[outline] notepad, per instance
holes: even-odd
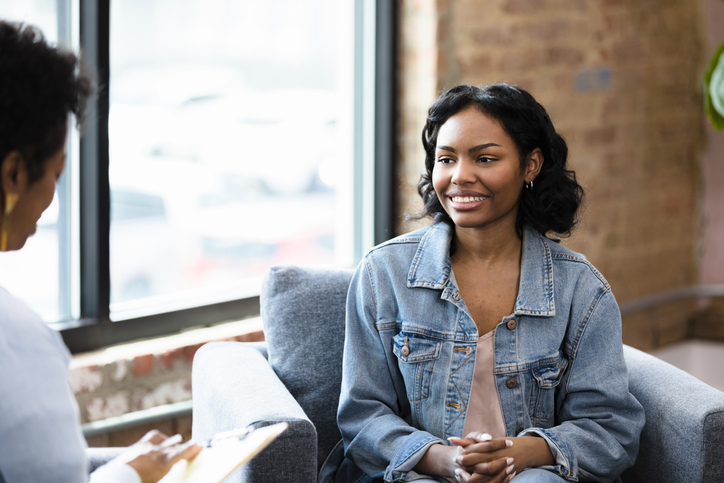
[[[202,450],[195,459],[190,462],[184,460],[177,463],[159,483],[220,483],[235,470],[250,460],[265,448],[289,427],[287,423],[279,423],[273,425],[262,427],[251,431],[241,439],[233,438],[214,440],[213,445]]]

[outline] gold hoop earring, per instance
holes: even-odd
[[[19,197],[19,195],[14,193],[6,194],[5,200],[5,204],[4,215],[0,237],[0,251],[4,252],[7,251],[7,245],[9,229],[9,217],[15,207]]]

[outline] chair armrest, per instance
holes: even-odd
[[[629,384],[631,392],[645,408],[646,422],[642,433],[639,454],[636,464],[624,474],[623,481],[628,482],[643,482],[654,481],[663,483],[724,481],[724,393],[706,384],[687,373],[655,357],[625,345],[624,352],[629,373]]]
[[[217,433],[251,425],[259,427],[279,422],[288,422],[289,428],[267,448],[228,478],[226,482],[269,482],[290,481],[315,483],[317,476],[317,436],[314,426],[301,408],[278,378],[258,348],[237,342],[214,342],[205,345],[198,350],[194,359],[192,372],[193,394],[193,438],[201,442]]]

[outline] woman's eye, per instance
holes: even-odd
[[[487,163],[495,161],[495,159],[489,157],[483,156],[479,158],[478,157],[478,161],[483,163]]]
[[[441,158],[438,158],[438,163],[445,164],[451,163],[452,161],[452,159],[445,157]]]

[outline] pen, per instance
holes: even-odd
[[[218,433],[206,441],[206,442],[200,445],[203,447],[211,447],[214,443],[222,440],[233,439],[241,440],[245,438],[254,428],[246,427],[229,431]]]

